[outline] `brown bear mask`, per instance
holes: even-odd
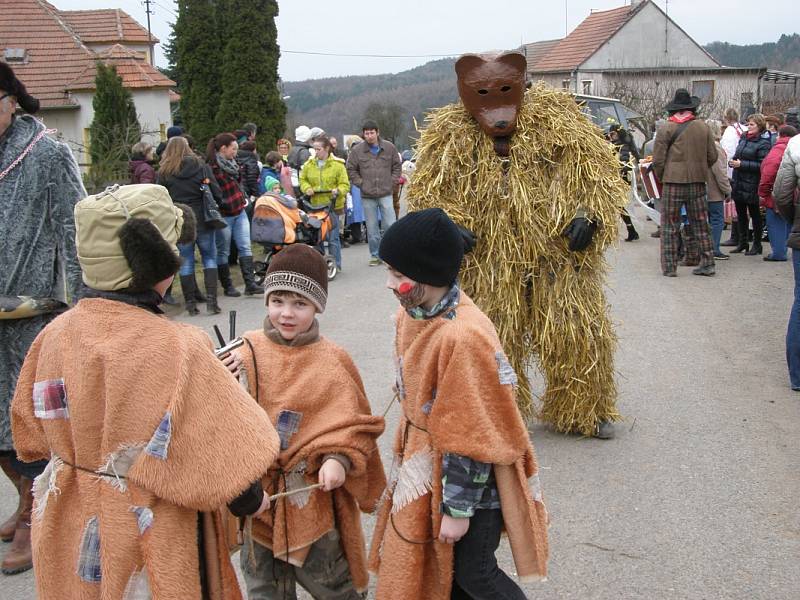
[[[516,128],[518,112],[522,103],[525,89],[525,73],[527,64],[525,56],[517,52],[510,52],[498,55],[487,55],[467,54],[459,58],[455,66],[460,97],[467,110],[476,120],[485,133],[495,139],[495,148],[500,155],[507,155],[508,138],[512,135]]]

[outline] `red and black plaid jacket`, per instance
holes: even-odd
[[[238,216],[246,206],[245,198],[241,188],[241,170],[238,178],[236,179],[227,172],[221,169],[216,162],[212,162],[211,165],[213,173],[218,183],[222,193],[222,201],[220,205],[220,211],[222,215],[229,216]]]

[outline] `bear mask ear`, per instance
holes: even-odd
[[[518,52],[510,52],[500,55],[497,59],[497,61],[509,66],[512,68],[524,78],[527,67],[527,60],[524,55]]]
[[[465,54],[458,59],[455,65],[455,69],[458,79],[462,80],[469,74],[487,62],[484,58],[476,54]]]
[[[165,240],[156,226],[147,219],[137,218],[130,218],[120,229],[119,234],[120,244],[124,255],[133,274],[131,284],[128,289],[132,292],[142,292],[150,289],[157,283],[175,274],[180,266],[180,260],[173,250],[171,245]]]

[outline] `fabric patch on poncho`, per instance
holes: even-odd
[[[309,486],[305,478],[306,465],[306,461],[302,461],[286,475],[285,484],[287,493]],[[301,509],[307,505],[311,495],[311,490],[306,491],[293,494],[288,497],[289,502],[294,506]]]
[[[429,448],[425,448],[403,462],[399,470],[392,498],[392,513],[397,513],[409,504],[432,491],[433,463],[433,451]]]
[[[406,392],[404,384],[403,373],[403,361],[401,356],[395,356],[395,362],[396,380],[395,384],[397,392],[401,400],[404,400],[406,397]]]
[[[543,496],[541,482],[538,474],[534,474],[529,480],[529,488],[534,501],[539,502],[543,502]]]
[[[288,449],[290,442],[292,436],[299,430],[299,426],[302,419],[302,413],[287,410],[279,412],[276,429],[279,436],[282,450]]]
[[[41,419],[68,419],[69,415],[67,403],[67,398],[65,386],[63,378],[57,379],[34,382],[33,395],[34,415]]]
[[[158,426],[151,439],[145,448],[145,453],[161,460],[166,460],[172,432],[171,415],[170,411],[167,411]]]
[[[518,382],[517,375],[506,356],[502,351],[496,351],[495,356],[498,367],[499,380],[502,385],[509,385],[516,386]]]
[[[64,463],[59,457],[53,456],[46,466],[43,472],[34,479],[32,488],[33,500],[34,503],[32,513],[33,518],[40,521],[44,515],[50,494],[57,495],[61,493],[56,483],[58,474]]]
[[[435,387],[432,392],[432,399],[422,405],[421,409],[424,415],[430,415],[435,401],[436,400],[437,390]]]
[[[152,600],[152,596],[149,584],[149,581],[146,569],[134,571],[129,580],[123,593],[122,600]]]
[[[77,574],[82,580],[93,583],[100,582],[101,578],[100,539],[98,518],[95,515],[88,520],[83,533],[77,567]]]
[[[135,514],[137,518],[137,524],[140,536],[144,534],[152,525],[153,521],[153,513],[151,509],[147,507],[135,506],[131,506],[129,510]]]
[[[108,483],[121,492],[127,492],[126,475],[143,450],[145,444],[138,444],[136,445],[126,445],[120,446],[118,450],[108,455],[105,462],[98,470],[98,475],[101,480]]]

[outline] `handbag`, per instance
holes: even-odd
[[[737,220],[737,214],[734,201],[728,197],[724,202],[724,222],[729,224]]]
[[[203,198],[202,200],[203,210],[202,212],[204,224],[207,228],[216,230],[228,227],[220,213],[216,202],[206,180],[200,186]]]

